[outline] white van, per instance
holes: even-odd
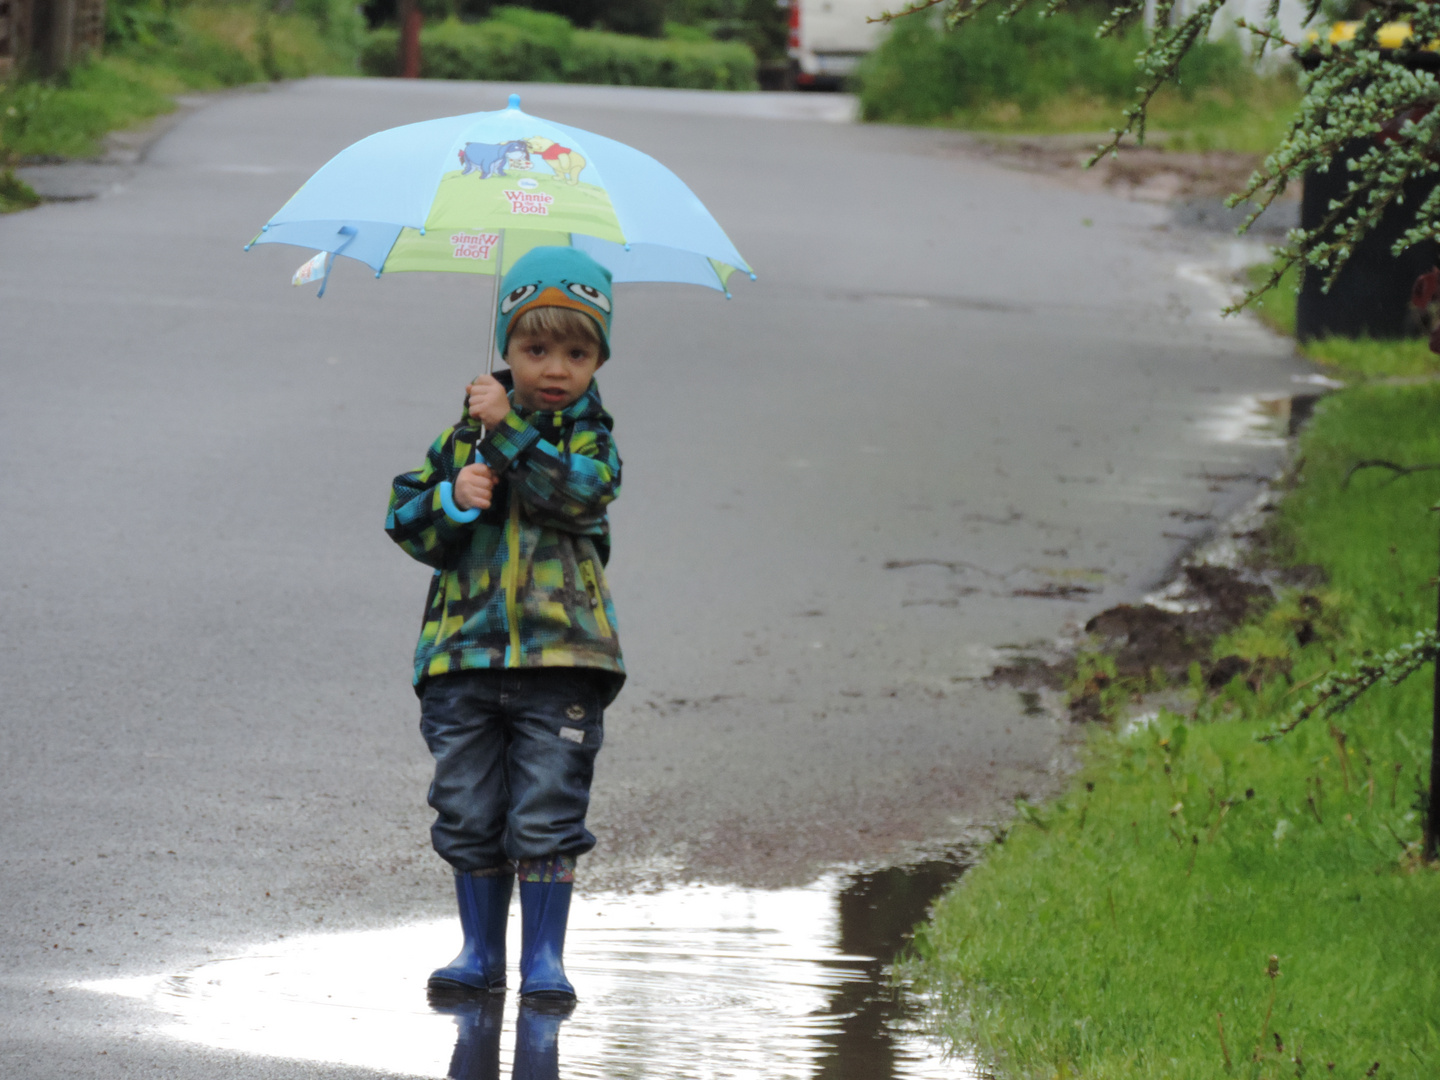
[[[795,88],[838,88],[855,70],[862,57],[877,47],[887,28],[885,24],[866,22],[886,8],[885,0],[788,0],[789,16],[789,34],[787,46],[789,61],[788,83]]]

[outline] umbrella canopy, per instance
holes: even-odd
[[[420,270],[488,274],[503,273],[525,252],[540,245],[575,246],[611,271],[615,282],[660,281],[703,285],[723,291],[732,272],[751,270],[703,204],[674,173],[649,156],[615,140],[525,114],[513,93],[506,109],[432,120],[382,131],[348,147],[315,173],[264,227],[253,243],[287,243],[322,253],[296,275],[296,282],[325,278],[334,255],[354,258],[380,273]]]

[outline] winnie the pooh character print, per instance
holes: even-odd
[[[580,175],[586,165],[586,159],[577,152],[554,141],[541,137],[531,137],[524,141],[529,154],[537,155],[550,166],[556,176],[572,186],[580,183]]]

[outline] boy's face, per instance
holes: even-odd
[[[558,411],[569,406],[585,392],[602,361],[598,344],[585,338],[556,338],[549,335],[521,333],[511,337],[507,343],[505,359],[512,372],[516,402],[527,410]]]

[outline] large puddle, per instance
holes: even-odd
[[[921,1032],[922,1003],[890,984],[889,965],[933,898],[965,868],[949,861],[827,878],[805,888],[766,891],[714,886],[684,886],[646,894],[576,896],[565,961],[581,1000],[568,1019],[521,1008],[513,991],[498,1000],[437,1010],[426,1004],[425,980],[430,970],[449,959],[458,946],[458,923],[448,920],[390,929],[293,937],[179,972],[79,984],[85,989],[141,999],[157,1009],[159,1032],[175,1039],[249,1054],[356,1066],[406,1076],[532,1080],[602,1078],[606,1080],[744,1078],[748,1080],[966,1080],[986,1075],[968,1061],[947,1057]],[[511,919],[510,957],[519,956],[517,911]]]

